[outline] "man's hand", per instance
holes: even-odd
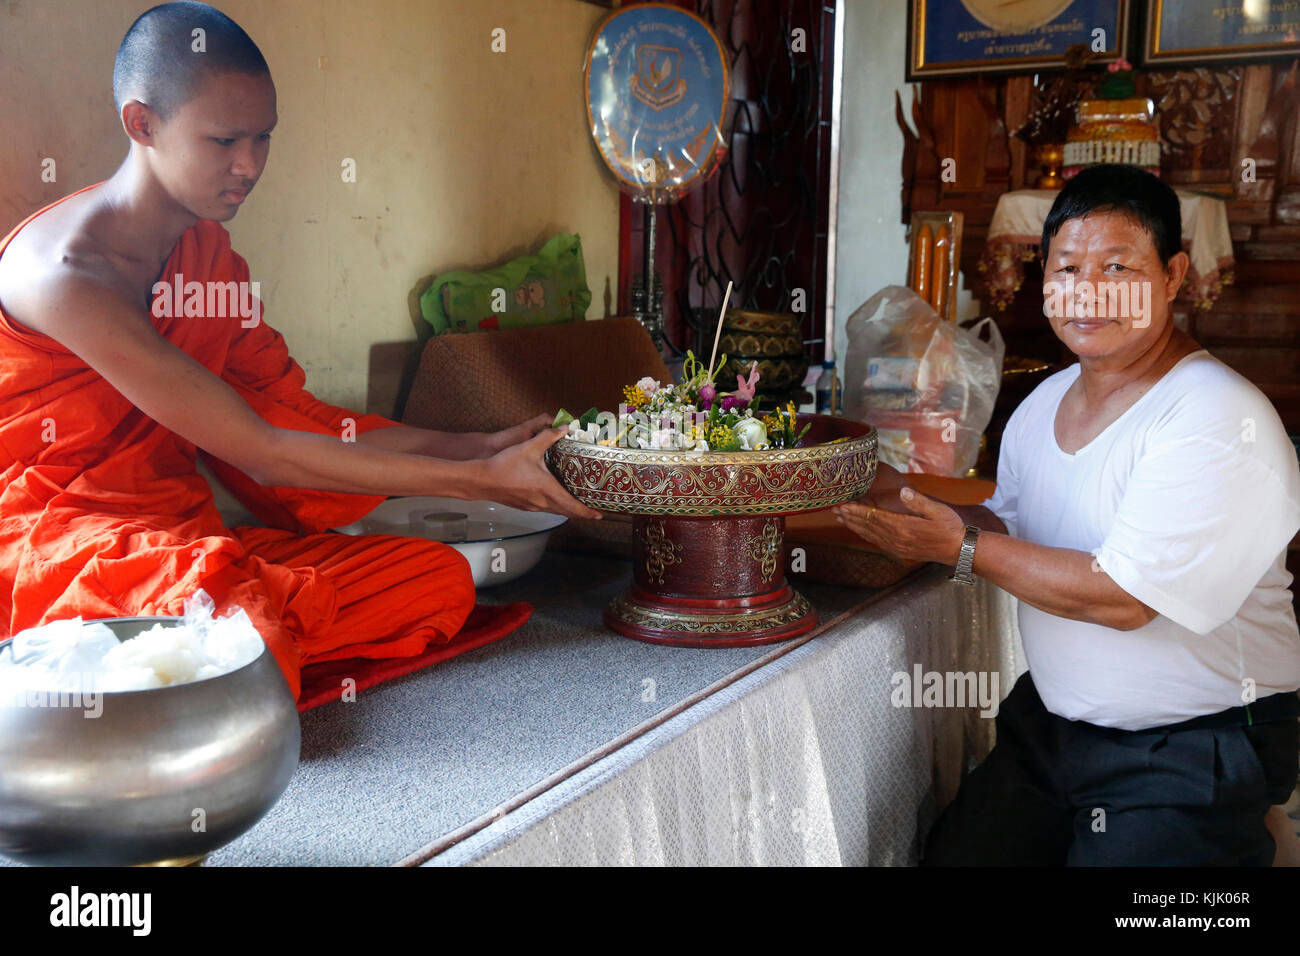
[[[902,505],[901,513],[890,507],[882,494],[882,504],[872,504],[863,499],[838,506],[832,510],[839,522],[885,553],[905,560],[956,565],[965,531],[965,523],[960,515],[950,507],[905,486],[894,496]]]
[[[1122,630],[1141,628],[1158,613],[1129,594],[1098,568],[1091,553],[1040,545],[1011,536],[1003,520],[981,505],[951,507],[911,489],[905,477],[881,462],[869,495],[831,509],[839,522],[885,553],[907,560],[956,566],[967,524],[991,533],[981,536],[976,549],[973,572],[1028,604],[1050,614]]]
[[[899,495],[902,489],[912,487],[905,475],[882,461],[878,461],[876,474],[869,491],[853,502],[901,514],[912,514],[911,510],[905,505]]]
[[[525,441],[515,443],[482,462],[481,497],[525,510],[550,512],[576,518],[602,519],[601,513],[582,504],[572,497],[551,474],[545,463],[546,450],[568,434],[566,430],[543,427],[537,434]],[[531,427],[540,417],[515,428],[520,429]]]

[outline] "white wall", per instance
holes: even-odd
[[[903,138],[895,117],[895,90],[910,121],[913,86],[904,82],[906,54],[907,3],[902,0],[843,0],[845,23],[835,295],[835,353],[841,376],[847,348],[845,328],[848,317],[880,288],[893,284],[905,284],[908,250],[905,227],[901,221],[902,162]],[[978,305],[963,288],[958,299],[958,319],[965,319],[976,313]]]
[[[903,138],[894,117],[894,94],[897,89],[910,112],[911,88],[904,81],[907,16],[906,3],[899,0],[844,0],[845,19],[835,294],[835,324],[834,343],[837,365],[842,370],[846,352],[845,324],[850,314],[883,286],[904,282],[908,252],[905,227],[901,223],[901,167]]]
[[[594,26],[609,10],[570,0],[216,0],[262,47],[277,86],[280,119],[262,181],[228,229],[262,289],[268,323],[283,333],[319,398],[357,409],[365,409],[370,346],[378,342],[415,341],[411,292],[425,275],[455,268],[480,268],[531,251],[560,229],[581,234],[593,301],[587,317],[603,317],[606,283],[617,289],[618,190],[590,142],[583,95],[582,63]],[[0,8],[0,111],[8,134],[0,140],[0,237],[26,215],[63,195],[112,175],[128,148],[112,107],[111,78],[116,47],[129,24],[154,0],[11,0]],[[343,157],[356,160],[357,182],[344,183],[340,174]],[[43,157],[57,160],[57,182],[41,181]],[[506,29],[506,53],[491,51],[491,30]]]

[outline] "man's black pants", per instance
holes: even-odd
[[[1296,783],[1300,753],[1300,702],[1295,693],[1274,695],[1254,703],[1247,719],[1243,707],[1180,724],[1139,731],[1122,731],[1062,718],[1046,710],[1028,673],[1023,675],[1001,705],[996,721],[996,744],[985,761],[965,778],[953,803],[942,814],[927,838],[921,865],[1087,866],[1092,865],[1269,866],[1276,848],[1263,820],[1270,805],[1285,803]]]

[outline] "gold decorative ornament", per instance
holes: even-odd
[[[664,521],[650,521],[639,535],[646,549],[646,570],[649,577],[654,583],[662,585],[667,568],[672,565],[682,563],[681,547],[667,538]]]
[[[743,547],[746,553],[760,565],[763,584],[770,583],[776,571],[778,559],[782,552],[783,535],[776,519],[766,519],[761,535],[750,535],[745,538]]]
[[[651,611],[632,603],[624,596],[617,597],[608,607],[606,615],[631,626],[698,635],[740,633],[772,630],[798,621],[810,613],[811,605],[802,594],[791,590],[789,600],[772,608],[761,610],[747,610],[732,614],[698,614],[689,612],[658,609]]]

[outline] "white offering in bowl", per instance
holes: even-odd
[[[182,618],[136,617],[85,622],[57,621],[61,634],[38,634],[25,650],[20,636],[0,643],[0,658],[15,658],[0,672],[0,854],[25,863],[80,866],[191,863],[252,827],[282,795],[297,766],[300,742],[299,720],[293,695],[276,659],[254,631],[252,641],[217,639],[205,654],[194,653],[192,633],[165,644],[154,629],[188,630]],[[125,652],[124,668],[111,668],[103,660],[141,633],[154,635]],[[237,666],[255,642],[260,647],[254,661]],[[128,688],[129,679],[141,678],[139,689]],[[208,627],[203,637],[213,637],[218,628]]]
[[[565,517],[549,513],[526,511],[490,501],[469,501],[438,497],[390,498],[359,521],[335,530],[352,535],[377,534],[422,537],[448,544],[468,559],[476,588],[490,587],[512,581],[533,568],[540,560],[551,532],[566,521]]]
[[[0,697],[31,691],[49,693],[106,693],[148,690],[215,678],[233,672],[255,661],[264,651],[264,642],[242,608],[224,618],[211,617],[211,600],[201,591],[202,596],[185,618],[150,619],[133,634],[124,635],[103,621],[63,620],[24,630],[0,646]]]

